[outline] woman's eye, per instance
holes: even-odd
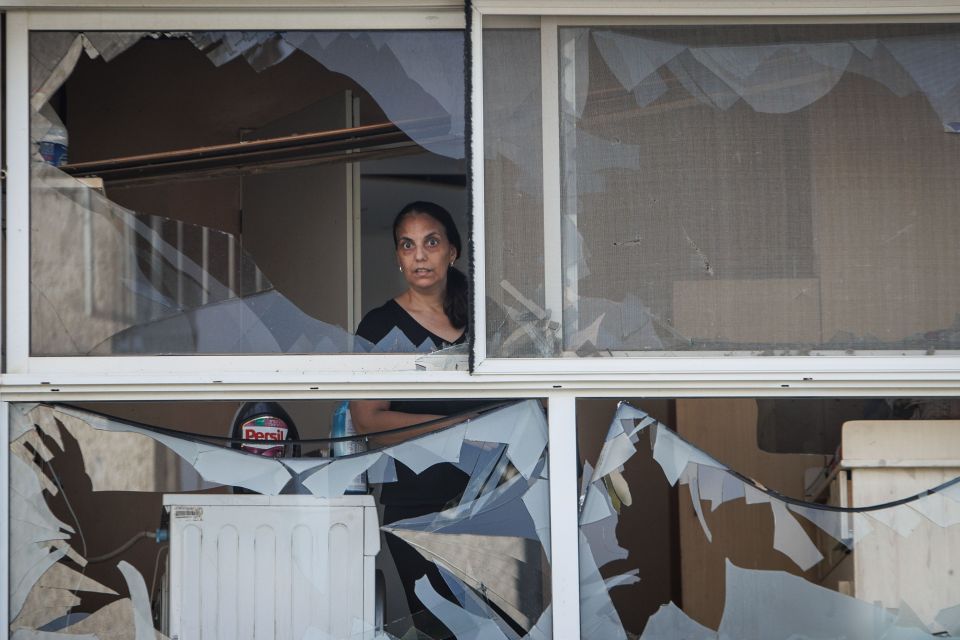
[[[403,241],[401,244],[401,248],[407,250],[411,249],[413,245],[412,242],[408,241]]]
[[[427,244],[428,246],[433,247],[437,246],[440,242],[435,238],[432,238],[428,239]]]

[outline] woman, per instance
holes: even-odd
[[[439,205],[428,202],[414,202],[404,206],[394,220],[393,233],[397,263],[407,283],[407,290],[365,315],[357,329],[357,335],[376,344],[397,327],[416,347],[428,340],[437,348],[465,342],[468,316],[467,277],[453,265],[462,253],[461,239],[450,213]],[[397,481],[383,485],[381,496],[385,524],[440,511],[449,503],[459,499],[469,477],[451,464],[437,464],[417,474],[398,463]],[[490,401],[365,400],[350,402],[351,419],[357,432],[369,435],[425,422],[488,405]],[[415,627],[431,635],[443,636],[445,629],[425,608],[414,593],[414,582],[426,574],[435,590],[454,601],[446,584],[433,565],[407,544],[393,536],[387,536],[387,543],[403,583]],[[371,437],[372,446],[382,446],[427,433],[427,429],[393,435]],[[429,425],[429,431],[442,427],[444,422]]]
[[[397,327],[414,345],[419,346],[429,339],[436,348],[465,343],[468,315],[467,277],[453,265],[462,253],[461,239],[450,213],[439,205],[429,202],[414,202],[403,207],[394,220],[393,230],[396,258],[408,286],[406,291],[366,314],[358,327],[356,334],[376,344]],[[441,403],[373,401],[351,402],[351,418],[359,432],[369,434],[423,422],[470,409],[461,402]],[[378,440],[378,444],[388,444],[389,438],[385,436]],[[427,413],[422,412],[425,406],[433,410]]]

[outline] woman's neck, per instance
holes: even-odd
[[[463,329],[452,325],[443,308],[443,295],[428,295],[423,292],[412,289],[409,289],[394,300],[418,323],[429,332],[449,343],[455,342],[463,335]]]
[[[444,291],[433,291],[423,292],[410,288],[398,297],[398,301],[409,310],[438,311],[442,312],[444,305]]]

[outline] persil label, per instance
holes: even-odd
[[[247,421],[241,425],[241,436],[244,440],[242,448],[262,455],[271,456],[281,455],[283,451],[283,442],[287,437],[288,429],[286,423],[281,419],[270,416],[261,416]]]

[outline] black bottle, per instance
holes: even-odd
[[[300,447],[294,443],[299,441],[299,434],[295,424],[287,412],[278,403],[270,401],[255,401],[242,404],[234,417],[229,435],[230,439],[243,440],[230,443],[231,447],[249,453],[276,458],[285,456],[300,457]],[[233,487],[233,493],[256,493],[241,487]]]

